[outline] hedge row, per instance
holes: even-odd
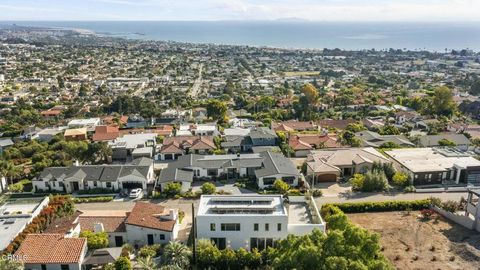
[[[109,202],[113,200],[113,197],[111,196],[100,196],[98,197],[90,197],[78,198],[74,198],[73,201],[78,204],[82,203],[86,203],[103,202]]]
[[[372,202],[344,203],[327,204],[322,207],[325,207],[329,205],[336,206],[345,213],[351,213],[374,212],[399,211],[410,210],[420,210],[429,208],[431,203],[430,199],[423,199],[425,200],[405,201],[394,201]]]

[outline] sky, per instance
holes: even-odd
[[[171,21],[186,20],[190,21],[205,20],[269,20],[296,19],[316,21],[334,21],[357,22],[382,21],[447,22],[480,22],[480,0],[0,0],[0,20],[4,21],[19,20],[65,20],[70,21],[87,20],[150,20]]]

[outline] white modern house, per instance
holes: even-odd
[[[94,131],[96,126],[100,125],[101,123],[101,119],[99,118],[89,118],[87,119],[74,119],[68,122],[68,124],[67,124],[69,129],[82,128],[87,128],[88,131]]]
[[[260,250],[275,246],[276,241],[285,238],[288,234],[301,235],[310,233],[315,229],[325,232],[325,224],[321,218],[314,200],[309,197],[290,197],[288,202],[280,195],[203,195],[200,200],[196,218],[197,239],[209,239],[220,249],[230,248],[235,249],[243,248],[247,250],[256,249]]]

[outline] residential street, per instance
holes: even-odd
[[[317,204],[333,203],[350,202],[382,201],[395,200],[412,200],[425,199],[431,197],[437,197],[443,200],[450,200],[459,201],[462,196],[466,198],[467,194],[466,192],[445,192],[441,193],[389,193],[391,194],[386,193],[382,194],[376,193],[364,193],[348,195],[339,195],[335,197],[320,197],[316,199]]]

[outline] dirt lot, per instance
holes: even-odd
[[[409,214],[405,212],[386,212],[382,213],[347,214],[352,222],[381,235],[381,244],[385,255],[394,265],[398,269],[428,269],[432,270],[441,269],[449,269],[476,270],[480,269],[480,233],[469,230],[459,225],[451,223],[440,217],[435,220],[424,221],[419,218],[419,212],[412,212]]]

